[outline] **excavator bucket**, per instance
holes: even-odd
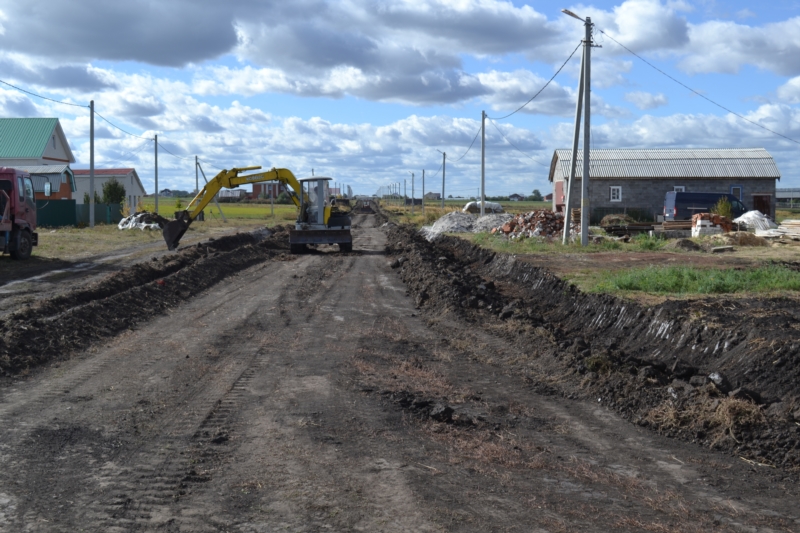
[[[177,219],[166,224],[162,230],[163,237],[170,251],[177,249],[180,240],[184,234],[188,229],[191,222],[188,212],[183,211]]]

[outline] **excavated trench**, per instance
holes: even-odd
[[[234,274],[257,263],[269,260],[291,260],[288,250],[288,234],[285,228],[277,227],[267,237],[262,233],[243,233],[210,240],[182,249],[175,253],[138,264],[109,276],[84,288],[45,300],[0,319],[0,375],[16,374],[53,359],[64,357],[94,341],[114,336],[154,317]]]
[[[443,237],[430,244],[409,226],[390,230],[388,251],[418,307],[433,317],[450,312],[491,333],[511,338],[526,355],[525,359],[499,360],[512,373],[571,398],[591,399],[616,410],[634,422],[671,436],[732,453],[759,464],[795,469],[800,467],[800,372],[796,324],[800,315],[796,302],[784,298],[740,299],[710,298],[694,302],[670,301],[649,308],[608,295],[584,294],[551,273],[506,254],[490,252],[459,238]]]

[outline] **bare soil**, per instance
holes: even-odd
[[[730,399],[703,386],[674,384],[681,366],[662,364],[671,352],[701,375],[709,368],[722,369],[730,380],[786,402],[796,397],[794,352],[787,333],[767,320],[738,333],[749,320],[792,313],[793,305],[754,302],[739,313],[703,311],[717,323],[708,331],[676,309],[622,309],[617,300],[577,294],[552,274],[509,257],[483,252],[456,238],[429,244],[407,228],[384,229],[379,215],[359,215],[352,254],[340,254],[330,246],[302,256],[289,256],[286,235],[242,236],[205,243],[112,273],[103,279],[0,317],[0,353],[5,355],[0,398],[0,531],[237,531],[800,531],[795,453],[799,435],[787,417],[781,422],[752,400]],[[710,421],[706,432],[725,436],[716,443],[664,428],[670,398],[676,421],[704,395],[729,407],[731,438]],[[768,345],[786,358],[787,384],[770,367],[745,374],[742,356],[764,363]],[[691,334],[692,345],[706,348],[722,338],[730,347],[702,355],[674,338]],[[743,430],[762,437],[745,441],[763,457],[735,447],[729,440],[743,441]],[[772,450],[780,447],[790,459],[775,465]],[[789,436],[782,441],[764,437],[764,428]]]

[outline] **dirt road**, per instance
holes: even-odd
[[[568,399],[498,363],[522,354],[527,348],[478,328],[452,314],[419,311],[385,254],[386,234],[372,215],[358,217],[353,254],[315,253],[292,258],[273,255],[224,279],[151,320],[91,344],[87,350],[0,383],[0,531],[189,531],[193,532],[356,531],[800,531],[797,482],[789,471],[762,467],[688,443],[662,437],[623,419],[601,404]]]

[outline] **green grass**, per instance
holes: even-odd
[[[642,269],[634,269],[623,272],[606,272],[594,287],[588,289],[594,292],[638,291],[656,294],[676,294],[680,295],[701,294],[759,293],[775,291],[800,291],[800,273],[780,265],[766,265],[745,270],[725,269],[702,269],[694,267],[677,266],[661,267],[653,266]]]

